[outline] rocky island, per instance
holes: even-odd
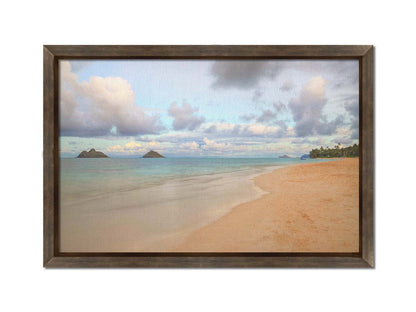
[[[104,152],[98,151],[97,151],[93,148],[89,150],[91,151],[83,151],[76,157],[79,158],[108,158],[108,156],[103,153]]]
[[[152,150],[150,151],[143,156],[143,158],[165,158],[165,157],[158,153]]]
[[[289,156],[285,154],[286,155],[279,156],[279,158],[291,158]]]

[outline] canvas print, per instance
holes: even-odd
[[[351,253],[359,250],[359,60],[77,60],[59,60],[59,193],[59,252],[333,252]]]

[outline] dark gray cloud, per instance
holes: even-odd
[[[276,119],[280,116],[278,115],[287,111],[287,106],[280,102],[278,103],[273,103],[272,108],[272,109],[261,110],[263,111],[260,115],[250,114],[243,115],[239,116],[240,119],[247,122],[253,121],[259,123],[271,124],[272,123],[277,124]]]
[[[256,89],[253,94],[252,101],[254,102],[258,102],[260,100],[264,93],[264,91],[257,89]]]
[[[294,87],[294,83],[290,80],[288,80],[284,82],[280,88],[281,91],[285,91],[286,92],[292,90]]]
[[[186,103],[182,103],[182,107],[177,105],[176,103],[172,103],[168,111],[169,115],[174,118],[173,125],[174,130],[193,130],[199,127],[206,119],[202,116],[197,116],[198,108],[194,108],[190,105]]]
[[[211,69],[214,80],[212,87],[221,88],[227,88],[250,89],[257,87],[262,80],[273,79],[281,73],[285,71],[298,71],[315,75],[320,74],[326,77],[331,76],[330,87],[336,88],[346,88],[351,87],[356,88],[358,84],[358,61],[350,60],[277,60],[273,61],[267,60],[258,60],[254,61],[250,60],[244,61],[236,60],[234,61],[224,60],[222,61],[215,61]],[[285,80],[279,89],[286,92],[294,89],[294,83],[290,80]]]
[[[253,88],[257,86],[262,79],[271,79],[275,77],[278,71],[278,67],[276,62],[256,60],[231,60],[233,61],[226,60],[222,61],[215,61],[211,69],[211,72],[214,77],[214,81],[211,87],[218,88],[235,88],[242,89]]]
[[[317,133],[321,135],[331,135],[335,133],[337,128],[338,128],[344,125],[344,117],[340,115],[335,118],[335,119],[331,121],[327,121],[326,117],[325,116],[321,117],[321,121],[317,126]]]
[[[351,122],[350,129],[352,130],[351,139],[359,139],[359,105],[358,100],[354,99],[345,102],[344,107],[351,117]]]
[[[281,120],[278,120],[277,122],[276,120],[274,124],[277,125],[286,133],[286,132],[288,128],[288,127],[285,121]]]
[[[274,103],[273,106],[277,113],[282,113],[286,111],[287,111],[287,106],[281,102],[277,103]]]
[[[330,135],[334,133],[338,127],[343,124],[343,117],[340,116],[331,121],[327,121],[327,117],[323,115],[323,110],[327,102],[325,96],[325,80],[321,77],[315,77],[310,80],[303,88],[299,96],[292,99],[289,103],[289,108],[291,111],[295,125],[295,131],[297,136],[302,137],[313,135]]]
[[[263,110],[262,114],[256,119],[257,122],[262,123],[269,123],[276,118],[277,114],[277,112],[275,111],[269,110],[271,109],[265,109],[267,110]]]

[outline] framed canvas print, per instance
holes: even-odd
[[[44,46],[44,267],[374,267],[373,224],[374,127],[373,122],[373,46],[53,46]]]

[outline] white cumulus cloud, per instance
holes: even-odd
[[[146,114],[140,107],[135,104],[135,96],[130,83],[126,80],[119,77],[90,77],[89,81],[79,81],[77,76],[71,70],[71,64],[67,61],[60,61],[60,124],[61,136],[78,136],[82,137],[106,135],[132,135],[158,133],[162,128],[158,116],[151,116]]]

